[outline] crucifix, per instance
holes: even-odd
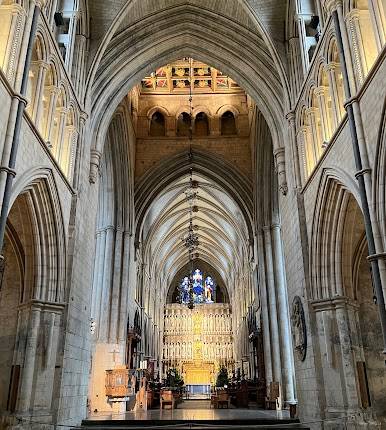
[[[111,354],[113,354],[113,361],[115,365],[116,363],[116,354],[120,352],[119,349],[115,348],[114,347],[113,351],[110,351]]]

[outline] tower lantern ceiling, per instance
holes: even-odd
[[[243,89],[231,78],[215,68],[192,58],[186,57],[166,65],[157,69],[141,81],[141,94],[187,94],[191,92],[197,94],[215,94],[244,93]]]

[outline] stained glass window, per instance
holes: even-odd
[[[204,278],[202,271],[197,269],[193,272],[192,281],[193,297],[193,301],[195,304],[206,303],[214,303],[215,283],[213,278],[209,275]],[[185,304],[189,303],[189,276],[185,276],[181,281],[180,286],[180,301]]]

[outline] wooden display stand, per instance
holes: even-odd
[[[106,370],[105,387],[105,392],[107,397],[114,398],[128,397],[131,393],[128,382],[129,378],[129,369],[125,366],[118,366],[114,369]]]

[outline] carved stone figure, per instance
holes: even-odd
[[[307,342],[307,336],[303,305],[299,296],[295,296],[294,301],[293,299],[291,318],[293,339],[295,352],[298,356],[300,360],[304,361],[306,356]]]

